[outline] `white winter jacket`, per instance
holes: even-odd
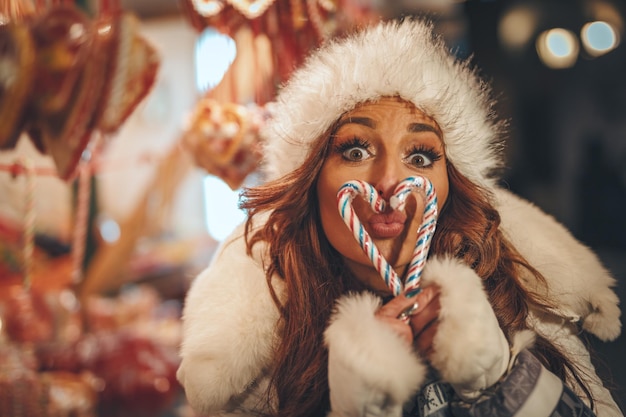
[[[582,406],[581,400],[554,375],[541,366],[531,354],[514,346],[504,378],[475,402],[457,402],[449,385],[424,377],[427,368],[417,355],[385,326],[373,318],[380,301],[373,295],[362,294],[342,298],[325,336],[329,352],[329,383],[331,399],[331,416],[390,416],[413,415],[446,416],[511,416],[592,415],[575,409]],[[183,317],[184,335],[180,353],[182,359],[177,375],[193,408],[202,415],[258,415],[267,412],[266,390],[273,349],[280,336],[276,326],[279,314],[268,289],[263,266],[265,245],[257,244],[252,257],[247,256],[241,226],[221,245],[210,266],[196,278],[186,298]],[[548,283],[547,297],[560,307],[552,312],[533,312],[529,320],[533,330],[549,339],[567,353],[572,361],[585,371],[596,402],[596,416],[615,417],[623,415],[596,374],[587,351],[577,335],[581,328],[604,340],[612,340],[620,334],[618,299],[611,288],[616,283],[592,251],[576,241],[566,229],[536,207],[504,190],[496,190],[496,206],[502,217],[502,230],[524,257],[544,275]],[[437,370],[439,375],[453,375],[460,380],[474,372],[485,346],[489,348],[503,344],[500,336],[489,332],[484,320],[486,298],[479,279],[470,267],[446,258],[429,259],[424,275],[424,286],[430,281],[441,285],[441,312],[458,317],[463,326],[440,324],[438,334],[448,332],[436,350],[447,356]],[[531,275],[524,280],[528,289],[540,290]],[[273,280],[277,294],[284,298],[282,280]],[[446,391],[450,391],[450,401],[445,400]]]

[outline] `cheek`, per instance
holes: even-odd
[[[449,191],[449,182],[447,174],[447,170],[443,169],[441,173],[440,171],[434,178],[430,178],[437,194],[437,201],[438,211],[440,212],[448,197]]]
[[[343,183],[330,179],[326,176],[320,176],[317,187],[319,209],[323,231],[330,244],[341,254],[346,257],[352,259],[358,258],[361,254],[361,250],[342,218],[337,207],[337,192]]]
[[[319,209],[322,225],[327,238],[332,241],[331,236],[333,231],[342,220],[338,212],[336,195],[338,187],[334,183],[327,175],[321,175],[318,181],[317,190]]]
[[[448,197],[449,191],[449,184],[446,182],[445,184],[441,184],[437,189],[436,187],[437,197],[437,208],[440,213]]]

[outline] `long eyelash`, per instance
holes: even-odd
[[[368,141],[358,137],[353,137],[352,139],[346,140],[334,145],[333,150],[338,153],[342,153],[347,150],[356,147],[361,147],[367,149],[370,147],[370,143]]]
[[[416,153],[420,153],[425,154],[428,158],[432,160],[433,163],[441,159],[443,155],[432,147],[429,147],[422,144],[414,146],[406,155],[411,155]]]

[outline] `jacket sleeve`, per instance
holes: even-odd
[[[549,340],[563,352],[575,365],[579,369],[581,378],[585,381],[591,392],[595,402],[594,410],[598,417],[622,417],[623,415],[613,398],[610,391],[606,388],[599,377],[591,360],[590,352],[578,335],[580,329],[573,323],[563,318],[547,312],[533,311],[529,319],[530,325],[536,332]],[[582,396],[582,392],[575,392]],[[575,383],[569,385],[576,387]]]
[[[490,389],[483,392],[480,398],[472,402],[466,402],[458,400],[452,402],[452,415],[461,417],[595,417],[595,415],[583,401],[555,375],[548,371],[528,350],[524,350],[517,357],[511,370],[500,382]]]
[[[437,331],[432,342],[433,351],[429,358],[431,363],[443,380],[451,384],[457,394],[463,398],[470,400],[479,396],[481,392],[495,384],[505,374],[511,359],[509,343],[502,330],[486,293],[481,279],[472,268],[461,261],[450,256],[435,256],[427,261],[422,280],[422,286],[436,285],[439,289],[439,302],[440,306]]]
[[[547,286],[538,285],[533,276],[524,276],[523,282],[528,290],[538,293],[553,301],[558,308],[557,315],[568,318],[572,321],[580,321],[582,328],[604,341],[611,341],[619,336],[621,329],[619,301],[613,289],[617,283],[595,253],[576,239],[563,225],[531,203],[503,189],[496,189],[494,193],[495,199],[494,203],[501,216],[501,229],[504,234],[516,248],[545,278]]]
[[[377,320],[374,314],[381,304],[381,300],[372,294],[364,293],[345,296],[338,301],[329,326],[325,333],[325,342],[329,352],[328,371],[331,409],[329,417],[401,417],[403,406],[419,388],[426,376],[426,367],[413,351],[412,347],[385,324]]]
[[[270,368],[274,344],[277,339],[276,328],[279,313],[268,290],[268,286],[262,266],[257,257],[251,257],[246,254],[244,240],[239,229],[237,236],[225,242],[216,254],[210,266],[196,277],[186,297],[183,313],[183,334],[180,352],[181,360],[176,377],[183,387],[188,401],[194,410],[201,415],[220,415],[225,412],[232,412],[241,415],[253,403],[255,410],[262,410],[263,402],[259,401],[259,392],[263,391],[263,377],[265,370]]]
[[[619,336],[621,329],[619,301],[613,289],[617,282],[606,269],[593,251],[575,239],[567,229],[556,220],[529,202],[503,189],[496,189],[494,202],[501,216],[501,230],[517,249],[545,278],[547,286],[538,285],[533,276],[525,276],[522,281],[527,289],[550,299],[557,308],[553,311],[533,312],[530,318],[530,327],[557,345],[581,370],[594,398],[598,417],[611,417],[624,415],[596,373],[588,350],[578,336],[581,330],[587,331],[603,341],[611,341]]]
[[[439,327],[433,341],[433,353],[430,359],[443,381],[450,383],[458,398],[455,415],[479,417],[485,416],[528,416],[539,417],[594,416],[580,394],[571,390],[576,384],[563,383],[558,377],[547,370],[531,353],[524,349],[532,343],[533,332],[525,331],[513,335],[510,348],[500,329],[490,304],[482,287],[482,281],[471,268],[457,260],[445,257],[435,257],[427,263],[422,282],[424,286],[435,284],[440,287],[440,302]],[[543,314],[534,311],[528,321],[531,328],[551,341],[566,354],[579,370],[581,377],[585,379],[594,397],[598,417],[616,417],[622,415],[595,372],[589,358],[589,353],[575,333],[574,326],[548,311]]]

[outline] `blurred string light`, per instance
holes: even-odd
[[[550,27],[550,20],[558,20],[559,16],[552,10],[550,15],[542,2],[528,2],[520,3],[505,10],[498,24],[498,37],[503,48],[509,53],[521,55],[528,47],[534,43],[536,51],[542,63],[551,69],[562,69],[574,66],[578,60],[582,46],[585,58],[596,58],[613,50],[619,46],[620,38],[623,28],[623,18],[614,5],[607,1],[599,0],[587,3],[584,10],[577,11],[570,9],[560,11],[564,13],[578,13],[582,20],[587,22],[581,27]]]

